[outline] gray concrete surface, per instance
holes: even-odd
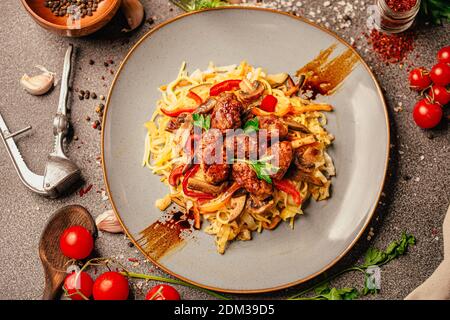
[[[407,88],[407,70],[397,65],[385,65],[367,45],[366,40],[356,42],[355,46],[373,69],[384,90],[390,113],[392,136],[392,148],[389,177],[376,215],[371,224],[375,234],[369,242],[365,234],[352,251],[329,272],[336,272],[360,260],[369,245],[384,247],[404,230],[417,236],[417,245],[406,255],[382,268],[382,291],[376,296],[368,296],[367,299],[402,299],[432,273],[442,259],[442,222],[449,203],[450,168],[449,135],[447,123],[432,131],[434,138],[430,139],[427,133],[416,127],[410,114],[417,96]],[[59,86],[45,96],[35,97],[24,92],[17,82],[24,73],[39,72],[33,66],[40,64],[61,75],[62,60],[68,42],[78,46],[77,63],[74,73],[73,88],[85,89],[106,95],[113,76],[108,69],[116,70],[129,48],[153,25],[146,23],[136,32],[126,36],[117,34],[122,18],[118,17],[107,29],[87,38],[69,39],[53,35],[36,25],[17,1],[1,1],[2,18],[0,22],[0,82],[2,86],[0,97],[0,110],[12,131],[29,124],[33,125],[33,130],[18,139],[18,145],[31,169],[41,173],[52,144],[51,120],[55,112],[59,93]],[[48,217],[59,207],[69,204],[82,204],[95,216],[110,208],[109,202],[102,199],[103,180],[98,158],[100,154],[100,132],[91,128],[91,124],[85,120],[86,115],[96,120],[94,109],[99,100],[79,100],[74,94],[71,98],[73,128],[79,140],[70,142],[67,153],[81,166],[86,185],[93,184],[92,190],[82,198],[76,193],[63,199],[49,200],[33,194],[22,186],[8,158],[4,146],[0,146],[0,275],[0,299],[39,299],[43,286],[43,273],[37,253],[38,239]],[[342,28],[339,22],[332,22],[337,13],[332,9],[339,1],[332,1],[332,6],[324,7],[322,1],[304,0],[296,10],[299,14],[320,22],[347,40],[356,39],[366,30],[367,15],[362,1],[347,1],[357,8],[349,26]],[[154,274],[162,274],[139,254],[135,248],[130,248],[124,235],[102,234],[96,243],[98,253],[105,257],[116,257],[133,270]],[[450,44],[450,25],[439,27],[415,26],[415,48],[411,56],[416,65],[432,66],[439,47]],[[168,4],[166,0],[143,0],[148,17],[153,17],[156,24],[180,13],[179,9]],[[234,297],[247,298],[280,299],[308,287],[311,283],[270,294]],[[361,275],[349,274],[335,280],[334,285],[362,287]],[[178,287],[184,299],[206,299],[210,297],[197,290]],[[133,289],[135,299],[143,299],[143,293],[153,284],[134,280]],[[103,62],[111,58],[115,63],[109,68],[104,67]],[[401,102],[403,111],[393,111]],[[127,258],[137,258],[139,263],[130,262]],[[96,62],[93,66],[88,63],[91,58]]]

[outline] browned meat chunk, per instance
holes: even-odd
[[[288,141],[278,142],[272,145],[268,150],[267,156],[275,156],[270,160],[273,164],[279,168],[279,169],[276,173],[271,175],[272,178],[277,180],[283,178],[287,171],[291,163],[293,156],[293,150],[291,144]]]
[[[212,184],[218,184],[228,179],[230,171],[230,166],[226,162],[226,157],[225,146],[221,132],[218,130],[210,130],[206,132],[202,136],[201,148],[197,148],[200,152],[201,167],[204,173],[206,181]]]
[[[240,135],[227,136],[226,141],[226,148],[228,155],[229,159],[233,158],[240,159],[250,159],[254,160],[258,159],[258,140],[256,135],[252,135],[238,134]]]
[[[273,189],[272,185],[263,180],[259,180],[255,172],[247,163],[238,162],[233,164],[232,169],[232,177],[237,183],[243,187],[250,193],[258,199],[264,200],[272,194]]]
[[[272,115],[267,115],[269,116],[259,116],[258,118],[259,124],[259,128],[267,130],[267,134],[269,139],[273,136],[278,136],[278,139],[282,140],[286,137],[288,133],[288,129],[287,125],[284,124],[282,120],[277,117]]]
[[[241,102],[237,100],[235,94],[229,92],[225,92],[220,94],[217,98],[217,102],[213,110],[211,118],[211,127],[219,129],[223,132],[228,129],[236,129],[242,127],[241,116],[243,111],[243,107]]]

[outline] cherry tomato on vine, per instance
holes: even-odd
[[[445,88],[445,87],[437,85],[433,85],[430,89],[428,93],[428,94],[432,100],[433,101],[438,103],[442,105],[443,106],[450,102],[450,91]]]
[[[409,80],[410,86],[412,89],[420,91],[426,88],[431,84],[431,80],[429,72],[428,72],[425,68],[422,67],[414,69],[409,73]]]
[[[180,300],[180,296],[177,290],[171,286],[169,285],[162,284],[154,287],[149,291],[148,292],[145,298],[145,300]]]
[[[413,110],[413,117],[416,124],[420,127],[425,129],[432,128],[439,124],[442,118],[443,114],[442,107],[438,104],[432,103],[426,99],[421,99],[415,106]]]
[[[88,273],[84,272],[76,273],[78,272],[73,272],[66,277],[63,286],[66,293],[69,298],[73,300],[81,300],[88,299],[92,295],[93,285],[94,282]]]
[[[450,46],[446,46],[439,50],[437,55],[438,61],[442,63],[446,63],[449,64],[450,62]]]
[[[94,246],[94,241],[92,236],[90,232],[85,228],[81,226],[73,226],[66,229],[62,234],[60,238],[60,248],[63,254],[68,257],[79,260],[88,257],[92,251]]]
[[[450,83],[450,65],[449,65],[445,63],[439,63],[434,66],[433,67],[430,72],[430,76],[433,82],[438,85],[445,86]]]
[[[128,280],[124,276],[117,272],[110,271],[104,273],[97,278],[94,283],[93,288],[93,296],[95,300],[127,300],[129,293],[129,287]]]

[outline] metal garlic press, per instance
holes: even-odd
[[[48,157],[44,175],[42,176],[36,174],[29,169],[24,161],[20,152],[14,140],[14,137],[31,129],[31,125],[13,133],[10,132],[0,113],[0,135],[2,140],[5,145],[9,155],[20,178],[26,187],[39,194],[53,198],[55,198],[62,194],[80,178],[80,170],[65,154],[63,148],[63,143],[68,132],[70,124],[67,113],[68,86],[71,68],[73,47],[71,44],[66,52],[65,57],[61,85],[60,95],[57,113],[53,121],[54,147],[53,151]]]

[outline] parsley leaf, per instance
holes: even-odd
[[[259,129],[259,121],[257,117],[256,117],[252,119],[247,121],[244,126],[243,129],[244,133],[247,134],[254,132],[257,132]]]
[[[329,283],[325,282],[314,289],[316,296],[309,299],[314,300],[353,300],[359,298],[359,294],[358,289],[345,287],[346,288],[330,288]]]
[[[406,253],[409,246],[415,245],[416,241],[415,237],[404,232],[402,234],[400,239],[392,242],[383,250],[371,247],[366,252],[363,264],[349,267],[331,276],[315,287],[307,289],[288,298],[290,300],[327,300],[346,299],[348,300],[355,299],[363,295],[371,294],[375,294],[379,291],[376,287],[376,280],[372,278],[368,268],[372,266],[380,267]],[[364,286],[361,292],[354,288],[330,288],[329,282],[340,275],[353,271],[357,271],[364,274]],[[316,295],[312,297],[302,297],[313,289]]]
[[[416,240],[414,236],[403,233],[400,240],[391,242],[384,251],[377,249],[372,247],[367,250],[365,257],[364,263],[358,267],[365,268],[374,265],[380,266],[387,263],[392,260],[405,253],[409,245],[414,245]]]
[[[272,183],[272,179],[271,179],[270,175],[277,173],[280,168],[273,165],[270,162],[273,156],[269,156],[271,157],[265,157],[258,160],[235,159],[235,160],[240,162],[247,163],[255,172],[258,178],[258,179],[263,180],[270,184]]]
[[[202,114],[193,114],[193,122],[194,126],[199,127],[203,129],[208,130],[210,129],[210,125],[211,119],[210,115],[207,115],[206,117]]]

